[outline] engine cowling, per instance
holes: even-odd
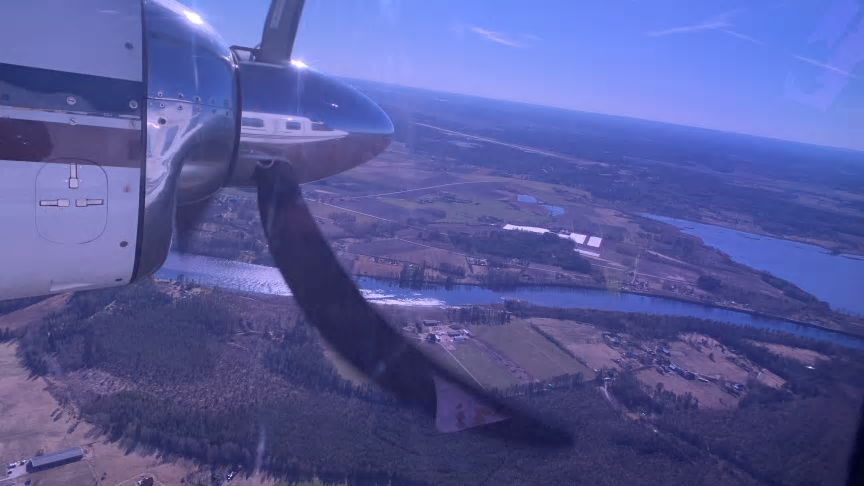
[[[235,158],[239,133],[239,91],[236,62],[230,49],[220,36],[194,13],[177,3],[161,0],[144,0],[143,19],[146,52],[146,144],[143,180],[143,202],[138,260],[133,281],[149,276],[163,264],[170,249],[173,234],[175,205],[193,203],[211,196],[227,181]]]

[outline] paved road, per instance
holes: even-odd
[[[469,181],[465,182],[460,182],[436,185],[404,190],[392,192],[360,196],[346,197],[337,198],[344,200],[352,200],[366,198],[378,197],[401,194],[406,193],[419,191],[438,188],[469,184],[499,183],[504,183],[508,181]]]
[[[414,125],[430,128],[448,134],[461,136],[466,138],[508,147],[530,153],[547,156],[584,164],[599,165],[607,165],[597,162],[589,161],[558,153],[539,149],[533,147],[503,142],[492,138],[484,137],[446,129],[432,125],[414,122]]]

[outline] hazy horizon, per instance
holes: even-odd
[[[683,0],[588,2],[549,0],[540,8],[527,2],[478,0],[472,2],[379,0],[363,2],[308,0],[302,18],[293,57],[332,75],[396,85],[584,112],[613,115],[853,150],[864,150],[864,36],[864,5],[856,0],[802,0],[794,4],[762,3],[757,5],[739,0],[695,3]],[[219,31],[230,44],[257,45],[270,0],[249,0],[241,5],[227,0],[182,0]]]
[[[583,114],[605,116],[637,121],[669,125],[686,128],[690,128],[720,133],[752,137],[782,142],[805,145],[813,147],[864,154],[864,148],[851,148],[828,145],[799,140],[784,139],[765,135],[702,126],[690,125],[660,120],[623,115],[589,111],[566,107],[553,106],[522,101],[488,97],[480,95],[463,93],[402,85],[380,81],[344,76],[337,77],[348,84],[355,82],[362,84],[368,83],[404,89],[423,91],[432,94],[453,95],[471,98],[492,102],[513,103],[530,107],[557,110],[579,114]]]

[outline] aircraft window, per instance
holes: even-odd
[[[286,130],[301,130],[302,126],[300,122],[294,121],[287,121],[285,125]]]
[[[333,129],[325,124],[323,123],[318,122],[314,122],[311,126],[312,131],[333,131]]]
[[[264,121],[258,118],[254,118],[242,117],[241,122],[242,126],[258,128],[264,128]]]

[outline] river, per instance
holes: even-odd
[[[365,277],[355,279],[364,295],[370,302],[410,306],[441,306],[500,303],[506,299],[517,299],[541,306],[569,308],[582,308],[695,317],[763,329],[776,330],[846,346],[864,349],[864,340],[839,333],[780,320],[756,316],[746,313],[665,298],[581,288],[524,287],[512,290],[497,291],[474,286],[457,285],[449,289],[438,287],[416,290],[399,287],[395,282]],[[255,293],[290,295],[289,290],[276,268],[196,255],[170,253],[163,267],[154,275],[159,278],[175,278],[181,275],[204,285]]]
[[[827,303],[834,309],[842,312],[864,315],[864,303],[861,286],[864,281],[864,258],[852,255],[833,255],[821,247],[704,224],[661,216],[642,214],[642,216],[676,226],[685,233],[700,237],[705,243],[727,254],[735,261],[756,269],[765,271],[791,282]]]

